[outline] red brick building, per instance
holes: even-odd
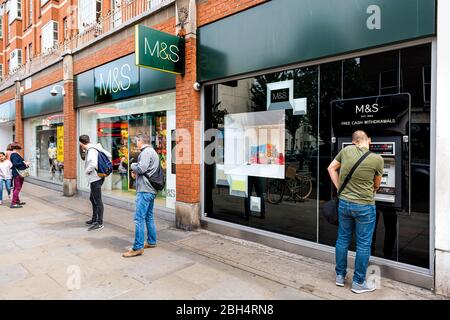
[[[28,181],[63,191],[66,196],[88,193],[77,141],[78,134],[88,134],[113,153],[114,174],[104,184],[105,202],[133,209],[134,184],[127,167],[138,155],[130,137],[139,133],[150,133],[167,175],[167,189],[156,198],[157,213],[175,221],[179,228],[194,229],[201,225],[212,230],[257,241],[272,246],[332,261],[336,230],[319,215],[321,207],[333,192],[325,169],[346,137],[335,136],[331,113],[333,104],[359,99],[368,104],[371,97],[406,98],[411,131],[398,131],[395,138],[383,133],[377,141],[400,147],[393,157],[411,150],[410,155],[388,160],[396,168],[393,185],[386,184],[385,207],[374,238],[373,263],[388,276],[443,292],[449,287],[442,272],[448,249],[434,228],[439,215],[434,202],[437,182],[435,158],[437,97],[435,91],[437,55],[436,0],[426,0],[408,7],[405,3],[380,0],[380,6],[362,0],[360,5],[347,8],[339,0],[307,1],[271,0],[8,0],[1,4],[0,61],[0,151],[13,139],[24,145],[24,155],[32,164],[32,176]],[[174,75],[136,66],[135,25],[143,25],[185,39],[184,74]],[[229,152],[223,144],[231,122],[258,129],[278,130],[279,138],[247,147],[243,141],[234,151],[242,166],[229,167]],[[209,149],[204,148],[210,141],[223,142],[212,154],[216,162],[212,164],[207,161]],[[260,169],[249,172],[252,162],[245,155],[254,151]],[[392,18],[400,14],[409,16],[408,22],[400,26]],[[285,195],[274,192],[274,181],[281,182]],[[289,95],[285,100],[270,96],[271,92]],[[278,118],[279,109],[286,110],[285,118]],[[298,180],[306,191],[300,194]],[[384,16],[385,11],[397,13]]]

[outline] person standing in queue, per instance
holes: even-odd
[[[135,139],[136,146],[141,151],[138,158],[138,162],[131,164],[132,177],[136,180],[136,210],[134,219],[135,223],[135,240],[132,248],[121,256],[125,258],[140,256],[144,253],[144,249],[156,247],[157,237],[153,211],[154,201],[158,192],[152,184],[149,178],[156,174],[159,169],[160,163],[158,154],[150,144],[150,137],[147,135],[138,135]],[[145,240],[145,228],[147,228],[147,240]]]
[[[81,157],[85,157],[85,173],[90,189],[90,202],[91,200],[93,214],[91,220],[85,222],[90,226],[88,230],[89,231],[104,229],[103,220],[104,207],[102,199],[102,192],[101,188],[106,178],[100,177],[97,172],[99,163],[98,159],[100,151],[110,160],[112,159],[112,155],[103,148],[101,144],[91,144],[89,135],[81,135],[79,138]]]
[[[20,201],[20,193],[22,189],[24,181],[24,178],[19,174],[18,170],[25,170],[29,167],[30,163],[25,161],[18,151],[23,149],[18,143],[14,142],[9,147],[11,150],[10,156],[10,160],[12,164],[12,174],[14,187],[13,188],[13,195],[11,203],[10,208],[23,208],[21,207],[27,203]]]
[[[352,145],[341,150],[327,169],[333,183],[338,190],[354,166],[356,168],[348,183],[339,196],[338,218],[339,224],[336,246],[336,285],[344,287],[347,270],[347,256],[353,233],[356,233],[356,250],[355,269],[351,291],[358,294],[376,290],[375,285],[366,281],[366,275],[370,257],[372,240],[376,219],[376,211],[374,195],[380,186],[383,173],[384,161],[382,157],[369,151],[370,139],[364,131],[355,131],[352,136]],[[359,166],[355,166],[361,158]]]

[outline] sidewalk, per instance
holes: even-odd
[[[78,197],[64,198],[61,193],[26,183],[22,199],[27,202],[23,209],[10,209],[6,206],[0,206],[0,299],[250,299],[389,299],[443,299],[423,289],[382,278],[380,289],[371,294],[357,295],[351,293],[349,284],[344,288],[337,288],[334,283],[334,265],[277,250],[253,243],[200,230],[196,232],[184,232],[174,228],[174,223],[156,218],[158,233],[158,248],[146,250],[143,256],[124,260],[120,255],[133,243],[133,213],[105,205],[105,229],[89,233],[84,224],[91,212],[89,201]],[[80,289],[69,290],[67,285],[74,271],[79,269],[81,276]]]

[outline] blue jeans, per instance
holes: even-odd
[[[356,234],[356,250],[355,271],[353,281],[360,284],[364,283],[370,257],[372,238],[375,226],[376,216],[376,209],[375,205],[364,205],[355,203],[340,199],[339,202],[339,220],[338,237],[336,245],[336,274],[345,277],[347,272],[347,255],[354,230]]]
[[[4,200],[3,199],[3,185],[5,184],[8,195],[12,194],[11,193],[11,179],[0,179],[0,201]]]
[[[156,226],[154,221],[153,212],[154,201],[156,194],[144,192],[138,192],[136,200],[136,210],[134,219],[135,223],[135,241],[133,246],[133,250],[139,250],[144,248],[145,234],[145,226],[147,227],[148,237],[148,244],[152,245],[156,244]]]

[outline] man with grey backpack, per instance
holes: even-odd
[[[144,253],[144,249],[156,247],[156,227],[153,213],[154,201],[158,191],[164,189],[164,177],[162,169],[160,165],[159,156],[150,144],[150,137],[146,135],[138,135],[135,139],[135,143],[141,152],[138,158],[138,162],[131,164],[132,177],[136,180],[136,209],[134,218],[135,224],[135,240],[133,246],[129,251],[125,252],[122,256],[126,258],[139,256]],[[147,241],[145,241],[145,228],[147,228]]]
[[[374,195],[380,186],[383,173],[384,161],[382,157],[369,151],[370,139],[364,131],[355,131],[352,136],[352,145],[341,150],[328,168],[331,179],[338,190],[339,203],[338,208],[338,238],[336,244],[336,285],[344,288],[347,269],[347,255],[354,231],[356,238],[356,250],[355,269],[351,291],[358,294],[376,290],[375,284],[366,282],[366,274],[370,257],[372,237],[374,231],[376,219],[376,211]]]

